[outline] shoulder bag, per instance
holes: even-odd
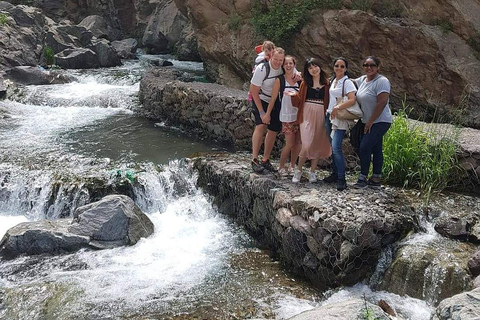
[[[337,112],[336,117],[340,120],[355,120],[361,118],[363,115],[363,113],[360,106],[356,100],[354,104],[348,108],[342,109],[338,109]],[[338,105],[346,101],[348,101],[348,96],[345,95],[345,81],[349,80],[352,81],[349,79],[345,79],[342,85],[342,96],[338,98],[337,97],[337,101],[336,105]]]

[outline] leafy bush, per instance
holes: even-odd
[[[284,44],[288,43],[293,35],[309,22],[313,10],[317,8],[322,9],[338,9],[342,8],[343,2],[338,0],[310,0],[298,1],[291,3],[280,0],[274,0],[268,9],[263,0],[251,0],[252,17],[251,22],[257,34],[269,39],[277,44]]]
[[[44,61],[46,64],[47,65],[53,65],[55,62],[54,54],[55,54],[52,48],[48,46],[44,48]]]
[[[370,0],[355,0],[351,3],[350,8],[354,10],[369,11],[372,7],[372,1]]]
[[[2,26],[6,24],[8,21],[8,15],[4,13],[0,13],[0,25],[2,25]]]
[[[388,1],[381,1],[376,4],[373,9],[376,15],[381,16],[379,17],[398,18],[402,17],[405,15],[405,11],[403,6],[402,5],[391,0],[386,0]]]
[[[408,118],[405,109],[399,111],[395,117],[391,127],[384,138],[384,165],[383,169],[385,181],[392,184],[402,185],[405,187],[412,187],[419,188],[429,194],[433,191],[440,191],[449,186],[453,186],[462,175],[462,169],[457,158],[458,144],[458,130],[446,130],[443,132],[433,129],[426,129],[426,127],[415,126],[408,122]]]
[[[242,19],[241,16],[236,13],[229,15],[227,25],[230,31],[236,31],[240,29],[242,23]]]

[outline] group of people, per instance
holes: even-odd
[[[252,99],[252,111],[255,117],[255,127],[252,138],[252,169],[258,173],[278,171],[282,176],[292,175],[292,182],[297,183],[301,180],[304,164],[309,159],[311,164],[307,180],[312,183],[317,181],[316,169],[319,160],[332,156],[332,173],[322,180],[328,183],[337,183],[337,190],[341,191],[347,189],[345,158],[342,150],[342,146],[345,135],[354,125],[356,121],[338,116],[352,109],[357,102],[361,108],[360,125],[364,128],[358,152],[361,168],[355,188],[379,187],[381,183],[383,160],[383,137],[391,125],[392,117],[389,105],[390,83],[388,79],[379,73],[381,60],[374,56],[367,56],[362,63],[365,75],[351,80],[348,75],[348,60],[342,57],[334,59],[333,64],[334,75],[330,78],[317,58],[306,59],[302,74],[296,70],[296,58],[290,55],[285,55],[284,49],[277,47],[270,41],[264,41],[263,51],[258,55],[250,85],[250,95]],[[285,144],[282,150],[278,170],[269,162],[278,132],[285,134]],[[263,158],[259,161],[259,153],[263,142],[264,148]],[[370,166],[373,161],[373,174],[368,178]],[[290,164],[286,163],[290,156]]]

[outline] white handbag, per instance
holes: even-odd
[[[361,118],[363,115],[363,111],[362,111],[360,106],[356,100],[355,102],[351,107],[343,109],[338,109],[337,112],[336,117],[340,120],[355,120]],[[346,101],[348,101],[348,96],[346,96],[344,91],[345,89],[345,81],[349,80],[353,81],[349,79],[345,79],[342,85],[342,96],[338,98],[337,97],[337,101],[336,105],[338,105]]]

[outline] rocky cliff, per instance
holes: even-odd
[[[480,22],[476,17],[480,16],[480,0],[458,0],[424,1],[400,0],[378,1],[363,1],[363,10],[349,10],[359,6],[360,1],[339,1],[342,9],[330,10],[320,8],[326,1],[318,1],[312,12],[305,12],[305,20],[310,16],[309,22],[295,34],[286,49],[290,53],[300,58],[300,70],[305,57],[317,56],[328,71],[332,71],[332,59],[337,56],[344,56],[351,61],[350,71],[355,75],[361,75],[362,58],[372,54],[381,58],[383,62],[382,72],[391,80],[393,87],[392,97],[394,108],[399,108],[403,99],[413,108],[416,115],[426,120],[434,119],[446,121],[456,121],[469,126],[480,128],[480,88],[477,79],[480,69],[479,55],[480,39]],[[263,36],[258,34],[249,23],[252,15],[249,0],[208,0],[188,1],[174,0],[180,10],[187,14],[195,29],[200,52],[211,77],[224,84],[239,87],[248,79],[254,53],[252,48],[263,40]]]

